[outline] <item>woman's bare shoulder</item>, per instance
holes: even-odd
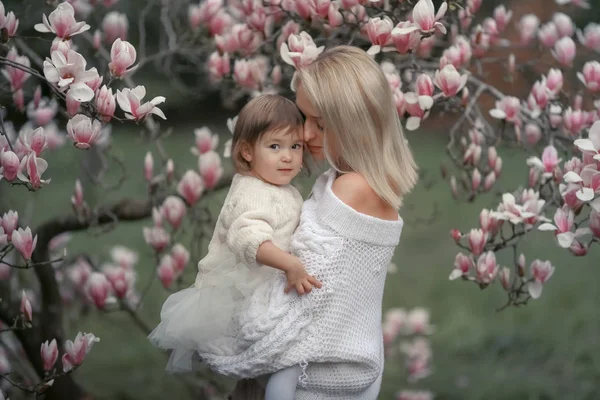
[[[351,172],[342,175],[334,180],[332,186],[332,190],[336,197],[349,206],[360,213],[372,216],[377,218],[391,220],[396,220],[398,216],[396,210],[382,199],[379,196],[372,188],[367,181],[361,174],[355,172]]]

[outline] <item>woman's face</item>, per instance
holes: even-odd
[[[296,91],[296,104],[304,116],[305,117],[304,130],[304,141],[308,150],[316,161],[321,161],[325,158],[323,150],[324,134],[323,126],[321,118],[316,111],[308,99],[301,83],[299,84]]]

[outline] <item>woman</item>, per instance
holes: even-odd
[[[310,197],[304,203],[300,222],[292,241],[292,250],[304,264],[308,273],[317,277],[324,286],[301,298],[291,309],[277,310],[279,288],[275,287],[269,298],[271,306],[263,315],[278,315],[254,327],[254,332],[262,332],[242,358],[230,357],[203,358],[210,365],[229,375],[248,376],[301,367],[302,371],[295,399],[354,399],[375,400],[379,392],[383,370],[383,339],[381,327],[382,299],[387,267],[398,243],[403,225],[397,211],[406,195],[417,182],[417,169],[407,142],[404,137],[387,79],[378,66],[365,52],[355,47],[339,46],[323,52],[310,66],[296,72],[291,86],[296,90],[296,104],[305,117],[304,134],[307,149],[317,161],[326,160],[332,168],[317,179]],[[301,325],[306,328],[293,329]]]

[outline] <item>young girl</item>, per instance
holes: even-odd
[[[303,199],[290,182],[301,170],[303,158],[303,117],[293,102],[278,95],[263,95],[253,99],[241,110],[235,127],[232,145],[232,157],[237,173],[234,177],[217,221],[207,254],[198,264],[199,271],[194,285],[170,296],[162,306],[160,323],[149,336],[150,341],[160,348],[172,350],[166,370],[176,372],[191,371],[193,355],[217,354],[224,356],[234,356],[247,348],[242,344],[252,342],[253,338],[263,334],[255,329],[270,288],[274,282],[285,281],[282,292],[296,291],[298,295],[281,293],[283,310],[286,302],[299,302],[299,296],[321,286],[319,281],[307,273],[299,259],[289,253],[291,236],[298,225]],[[300,373],[297,368],[272,375],[267,386],[267,399],[292,399]]]

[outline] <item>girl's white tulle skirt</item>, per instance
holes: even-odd
[[[268,267],[249,267],[244,264],[236,262],[233,256],[223,261],[220,265],[206,272],[202,273],[194,286],[182,290],[169,296],[163,305],[160,316],[161,321],[148,337],[155,346],[168,350],[172,350],[166,370],[170,372],[185,372],[192,371],[196,352],[216,352],[220,343],[236,336],[236,314],[245,308],[254,290],[275,271]]]

